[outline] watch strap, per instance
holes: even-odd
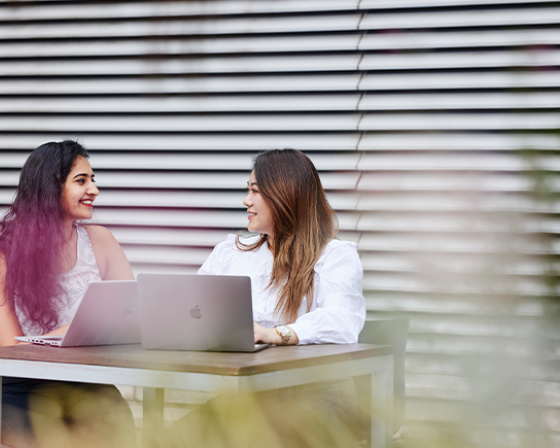
[[[281,345],[287,345],[291,337],[291,331],[288,327],[280,325],[275,327],[275,328],[277,332],[282,338],[283,339]]]

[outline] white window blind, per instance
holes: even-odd
[[[253,157],[263,149],[291,147],[305,151],[317,166],[330,200],[339,215],[341,238],[357,241],[364,268],[364,291],[370,316],[407,315],[412,318],[407,357],[407,424],[413,428],[452,417],[442,410],[461,404],[461,354],[504,349],[530,364],[543,358],[558,359],[556,350],[537,354],[521,336],[537,332],[556,297],[559,220],[556,196],[560,163],[560,7],[553,1],[449,0],[209,0],[205,1],[23,1],[0,2],[0,203],[4,212],[13,196],[21,167],[30,150],[45,141],[76,137],[89,149],[101,192],[96,209],[96,221],[110,228],[124,248],[135,271],[195,272],[217,242],[245,227],[244,190]],[[500,304],[509,309],[521,325],[494,326]],[[551,366],[532,375],[554,389],[560,378]],[[547,407],[558,423],[560,401]],[[558,438],[557,422],[546,429]]]

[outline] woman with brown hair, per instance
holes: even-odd
[[[243,275],[251,277],[255,341],[279,345],[335,343],[341,344],[356,343],[365,319],[365,302],[362,292],[362,268],[355,243],[337,240],[336,214],[328,202],[317,172],[309,158],[301,152],[293,149],[267,151],[257,156],[247,185],[248,193],[243,203],[247,207],[249,232],[260,234],[246,238],[232,235],[218,245],[200,269],[198,274],[215,275]],[[326,382],[263,394],[267,403],[272,399],[277,403],[280,396],[296,398],[304,394],[313,396],[313,409],[344,423],[350,423],[354,417],[355,395],[353,381]],[[200,442],[200,428],[208,418],[201,417],[207,413],[204,407],[201,411],[193,413],[170,427],[170,446],[186,446]],[[271,409],[266,403],[262,409]]]

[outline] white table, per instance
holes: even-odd
[[[163,389],[168,388],[204,391],[218,393],[226,391],[254,392],[316,382],[357,376],[370,378],[371,403],[380,413],[372,413],[371,424],[371,440],[375,447],[392,447],[393,371],[392,346],[381,346],[365,344],[345,345],[323,345],[272,347],[256,353],[233,353],[143,350],[140,345],[99,346],[93,347],[58,348],[27,345],[0,348],[0,376],[139,386],[144,388],[144,416],[143,439],[145,447],[157,446],[163,431]]]

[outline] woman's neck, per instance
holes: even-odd
[[[274,256],[274,241],[271,235],[267,235],[267,242],[269,250],[271,251]]]
[[[77,261],[77,231],[72,222],[67,222],[65,221],[63,229],[63,238],[62,245],[60,252],[61,273],[65,273],[71,271],[74,267]]]
[[[74,221],[72,220],[65,220],[63,226],[63,233],[64,241],[67,243],[71,241],[74,235]]]

